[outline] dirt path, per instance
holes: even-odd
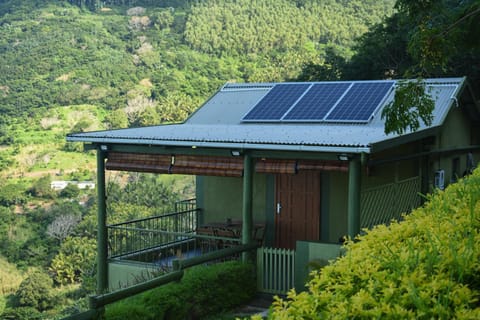
[[[56,169],[50,169],[48,170],[37,171],[29,172],[18,172],[17,170],[6,172],[2,172],[1,176],[6,179],[17,178],[39,178],[43,176],[49,175],[54,176],[60,172],[60,170]],[[76,171],[76,169],[69,169],[67,170],[63,170],[63,174],[68,174]]]

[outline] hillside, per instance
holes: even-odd
[[[352,54],[356,37],[366,32],[370,26],[393,12],[393,0],[374,1],[318,0],[229,0],[181,1],[99,0],[39,1],[0,0],[0,232],[0,260],[9,271],[0,296],[0,313],[5,307],[4,317],[36,317],[51,318],[59,314],[66,315],[87,308],[86,296],[94,289],[95,216],[96,212],[95,193],[73,187],[54,192],[50,186],[52,180],[95,180],[95,156],[93,152],[82,152],[82,144],[65,143],[66,133],[140,126],[182,121],[225,82],[285,81],[298,78],[306,64],[322,65],[329,51],[348,59]],[[110,222],[168,212],[176,200],[191,196],[194,185],[192,177],[113,174],[108,177]],[[33,290],[40,290],[39,301],[22,300]],[[137,202],[148,190],[150,196],[148,204]],[[49,279],[40,284],[38,279]],[[38,272],[31,272],[33,266]]]
[[[334,46],[346,56],[350,55],[354,39],[368,30],[369,26],[392,12],[393,1],[301,1],[283,0],[258,2],[253,0],[229,1],[204,1],[182,6],[164,8],[151,6],[152,1],[144,1],[150,6],[130,8],[125,6],[105,7],[92,11],[71,4],[67,1],[10,1],[0,2],[0,48],[3,60],[0,65],[1,111],[14,116],[23,115],[40,108],[91,103],[109,110],[123,108],[134,99],[139,97],[151,99],[166,108],[170,98],[179,102],[182,94],[188,97],[186,102],[191,109],[226,81],[261,81],[282,80],[295,77],[304,63],[321,59],[326,46]],[[141,1],[133,2],[141,6]]]
[[[199,2],[179,1],[165,2],[165,7],[152,5],[152,1],[128,1],[131,6],[117,5],[98,7],[92,11],[88,7],[75,5],[82,1],[0,1],[0,151],[1,157],[0,170],[22,166],[18,160],[16,146],[56,144],[30,156],[42,158],[44,150],[62,149],[67,132],[149,125],[183,120],[211,94],[227,81],[280,81],[297,78],[303,66],[312,63],[321,64],[328,49],[346,57],[350,56],[355,38],[367,31],[369,26],[392,12],[393,0],[375,1],[297,1],[287,0],[258,2],[253,0],[203,1]],[[90,108],[89,113],[62,111],[66,106],[73,110],[84,108]],[[109,1],[113,3],[125,4],[125,1]]]

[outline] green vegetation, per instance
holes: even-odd
[[[0,89],[2,93],[1,113],[17,117],[38,114],[38,109],[89,103],[108,110],[123,109],[129,116],[130,124],[135,124],[149,106],[155,107],[157,114],[162,115],[162,109],[184,109],[188,113],[222,84],[227,81],[270,81],[296,77],[303,63],[317,61],[327,47],[335,46],[347,56],[351,55],[351,46],[355,38],[366,32],[369,26],[392,12],[393,1],[277,1],[259,2],[250,0],[232,1],[199,1],[191,6],[184,0],[165,8],[153,6],[144,0],[145,7],[116,7],[109,4],[98,10],[88,11],[64,1],[46,2],[23,1],[21,6],[10,0],[0,4],[0,36],[3,62],[0,66]],[[139,0],[134,5],[143,5]]]
[[[81,190],[74,186],[71,191],[55,191],[50,188],[51,176],[45,176],[30,183],[24,182],[9,182],[8,188],[1,188],[2,201],[10,206],[0,206],[0,262],[2,266],[0,274],[1,286],[0,314],[4,317],[27,319],[31,316],[48,319],[57,314],[67,315],[87,308],[87,296],[95,291],[96,225],[96,203],[95,193],[91,190]],[[168,187],[161,176],[144,174],[117,175],[118,181],[110,180],[108,189],[108,193],[111,197],[108,205],[109,223],[173,211],[174,201],[191,197],[191,178],[175,177],[167,179],[175,188]],[[39,297],[46,299],[40,301]]]
[[[16,269],[15,265],[12,264],[6,261],[4,258],[0,257],[0,295],[6,295],[14,293],[19,286],[22,281],[24,276],[20,271]],[[0,313],[3,309],[3,304],[0,299]]]
[[[52,308],[54,304],[54,298],[52,292],[53,281],[47,274],[39,271],[37,271],[30,274],[26,279],[22,281],[16,293],[16,297],[18,300],[18,306],[23,307],[31,307],[41,311]]]
[[[199,319],[222,312],[251,300],[256,292],[256,282],[254,277],[255,273],[252,265],[244,264],[237,262],[227,262],[208,266],[199,266],[186,270],[185,274],[179,283],[171,283],[107,306],[105,315],[105,319],[123,319],[127,318],[138,319],[184,319],[188,318]]]
[[[250,0],[232,1],[163,1],[159,4],[153,1],[23,1],[7,0],[0,2],[0,49],[2,60],[0,68],[0,170],[8,177],[32,177],[38,171],[68,172],[79,167],[93,169],[95,163],[91,154],[79,154],[82,145],[64,142],[65,135],[70,132],[86,131],[158,124],[164,122],[182,121],[210,95],[227,81],[280,81],[297,78],[305,65],[324,65],[328,52],[332,51],[346,58],[352,55],[353,39],[367,31],[369,26],[380,21],[383,17],[392,13],[393,0],[373,1],[296,1],[290,0],[259,2]]]
[[[382,22],[371,27],[369,31],[361,36],[354,48],[355,54],[348,60],[334,51],[327,58],[326,63],[318,65],[308,64],[299,78],[313,80],[326,79],[382,79],[386,78],[401,79],[436,77],[452,77],[466,76],[474,92],[480,92],[480,23],[480,4],[478,0],[457,1],[399,0],[395,3],[396,12]],[[385,132],[403,133],[408,129],[417,130],[419,118],[427,124],[431,115],[431,101],[425,96],[406,112],[404,104],[414,96],[411,92],[424,92],[422,81],[418,81],[417,86],[405,83],[400,84],[400,90],[396,91],[395,100],[390,108],[383,115],[387,121]]]
[[[64,142],[66,133],[152,125],[183,120],[225,82],[406,78],[467,75],[473,90],[480,90],[479,2],[475,0],[458,2],[398,0],[394,9],[394,0],[373,1],[319,0],[215,0],[195,1],[109,0],[29,1],[5,0],[0,2],[0,224],[0,313],[3,318],[47,319],[75,313],[87,309],[86,296],[94,291],[94,269],[96,206],[94,192],[71,185],[61,192],[53,191],[49,185],[52,180],[94,180],[95,156],[90,152],[82,153],[82,144]],[[289,299],[276,302],[272,318],[314,318],[325,313],[330,317],[479,318],[478,220],[477,209],[479,176],[472,177],[433,197],[427,206],[402,222],[378,227],[348,246],[348,255],[314,275],[308,293],[289,294]],[[215,313],[248,299],[249,290],[239,289],[251,280],[223,278],[204,268],[186,273],[185,280],[162,291],[152,291],[108,307],[106,315],[112,318],[132,316],[156,317],[164,312],[192,313],[199,316]],[[185,177],[114,173],[108,175],[108,218],[110,223],[172,211],[174,201],[190,197],[194,189],[193,178]],[[402,105],[392,105],[391,132],[401,132],[429,119],[429,103],[419,101],[420,110],[402,112]],[[403,93],[423,88],[419,87],[404,88]],[[224,290],[227,281],[236,287]],[[410,95],[396,101],[408,101]]]
[[[479,301],[480,297],[480,249],[478,245],[480,241],[480,171],[476,170],[472,176],[451,185],[443,192],[438,192],[430,197],[424,207],[416,210],[401,222],[393,222],[388,226],[380,225],[346,245],[346,255],[313,274],[308,286],[308,291],[301,293],[290,292],[286,300],[277,300],[274,304],[271,319],[316,319],[321,318],[344,319],[352,318],[363,319],[381,318],[414,319],[478,319],[480,315]]]

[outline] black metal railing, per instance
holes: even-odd
[[[175,212],[189,211],[197,208],[196,199],[194,198],[190,199],[182,200],[175,202],[174,206],[175,210]]]
[[[200,209],[194,208],[188,210],[146,218],[133,220],[116,224],[108,225],[109,258],[115,258],[135,254],[152,250],[158,247],[170,245],[188,240],[190,234],[194,234],[197,228]]]

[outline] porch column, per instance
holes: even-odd
[[[253,168],[252,159],[249,154],[245,154],[244,159],[243,190],[242,215],[243,219],[242,230],[242,244],[248,244],[252,243],[253,218],[252,209],[252,200],[253,178]],[[247,253],[245,253],[241,256],[244,262],[251,260],[253,258]]]
[[[361,179],[361,166],[360,159],[354,158],[349,161],[349,169],[348,198],[348,213],[347,211],[348,236],[352,239],[359,234],[360,230],[360,201]]]
[[[108,246],[106,220],[106,204],[105,171],[105,161],[106,155],[104,151],[97,149],[97,205],[97,221],[98,225],[97,230],[97,294],[105,293],[108,289]]]

